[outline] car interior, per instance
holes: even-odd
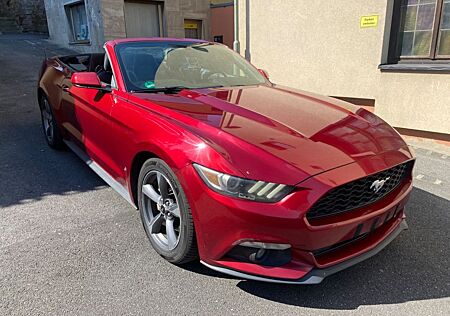
[[[96,53],[92,54],[87,54],[67,56],[59,57],[60,61],[76,72],[96,72],[102,82],[106,84],[111,84],[112,76],[112,70],[110,62],[105,53]]]

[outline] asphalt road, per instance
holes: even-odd
[[[0,36],[0,314],[78,314],[209,314],[334,315],[344,313],[359,315],[450,315],[450,157],[417,148],[416,187],[412,195],[407,212],[410,229],[402,234],[380,254],[356,266],[326,279],[322,284],[313,286],[292,286],[268,284],[230,278],[211,271],[197,263],[179,267],[167,263],[152,250],[143,231],[138,214],[117,194],[103,182],[70,151],[53,151],[46,146],[42,133],[35,92],[36,79],[45,46],[50,54],[63,52],[36,36]]]

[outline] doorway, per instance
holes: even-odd
[[[202,21],[200,20],[193,20],[189,19],[184,21],[185,37],[188,38],[198,39],[202,39]]]

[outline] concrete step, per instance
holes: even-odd
[[[5,22],[7,23],[8,22],[14,21],[13,22],[16,20],[12,17],[8,17],[0,16],[0,23]]]

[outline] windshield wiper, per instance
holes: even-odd
[[[141,89],[136,89],[129,91],[132,93],[157,93],[161,92],[168,93],[177,93],[184,89],[190,89],[189,87],[179,86],[174,86],[170,87],[153,88]]]
[[[175,86],[167,87],[154,88],[140,89],[136,89],[129,91],[132,93],[156,93],[160,92],[169,93],[177,93],[185,89],[201,89],[218,88],[225,87],[222,85],[217,85],[213,86],[197,87]]]

